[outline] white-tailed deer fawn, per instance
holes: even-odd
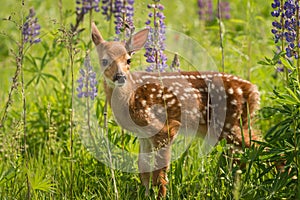
[[[256,86],[235,76],[216,72],[164,72],[160,73],[134,72],[129,71],[132,52],[141,49],[146,41],[149,31],[145,29],[137,33],[126,43],[113,41],[109,42],[103,39],[94,22],[92,28],[92,39],[96,46],[104,78],[104,87],[107,98],[116,119],[123,128],[136,133],[140,142],[140,151],[138,164],[142,183],[146,188],[146,192],[149,192],[150,182],[159,187],[158,199],[166,195],[167,171],[170,160],[171,145],[177,135],[182,132],[187,133],[196,132],[204,137],[209,132],[219,140],[223,138],[239,147],[243,145],[250,147],[249,122],[259,104],[259,93]],[[257,139],[256,135],[252,132],[252,139]],[[154,159],[153,167],[149,159]],[[151,152],[157,153],[151,158]]]

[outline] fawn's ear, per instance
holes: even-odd
[[[146,42],[148,38],[149,31],[150,30],[146,28],[138,32],[132,36],[130,38],[126,43],[126,48],[128,52],[133,52],[138,50],[142,48]]]
[[[105,41],[102,36],[98,29],[97,28],[94,22],[92,22],[92,39],[95,45],[97,46],[99,44],[104,42]]]

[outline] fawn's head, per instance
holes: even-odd
[[[109,41],[105,41],[94,23],[92,25],[92,39],[97,49],[100,64],[103,71],[104,72],[104,76],[108,84],[112,84],[120,87],[124,85],[126,81],[129,71],[132,53],[142,48],[144,45],[148,37],[149,30],[147,29],[142,30],[135,34],[126,42]]]

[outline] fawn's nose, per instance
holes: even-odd
[[[126,78],[125,74],[124,74],[121,72],[117,72],[114,76],[113,81],[119,86],[123,86],[125,84]]]

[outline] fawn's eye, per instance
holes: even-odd
[[[127,59],[127,64],[130,65],[131,61],[131,59]]]
[[[108,65],[108,60],[106,59],[102,59],[101,61],[101,65],[105,67],[106,66]]]

